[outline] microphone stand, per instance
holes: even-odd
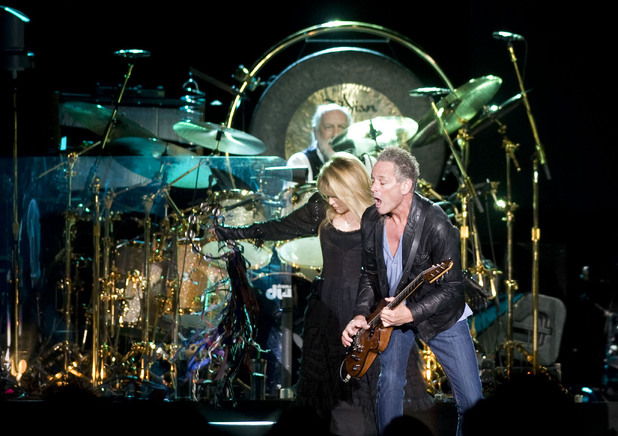
[[[0,64],[11,73],[12,87],[13,142],[12,146],[13,172],[13,212],[12,233],[13,237],[12,258],[12,283],[14,295],[13,308],[13,336],[11,337],[9,325],[7,333],[9,352],[12,344],[11,375],[16,377],[18,386],[27,367],[26,361],[20,359],[20,339],[21,335],[19,281],[20,272],[19,261],[19,227],[18,196],[19,187],[18,180],[18,125],[17,82],[18,72],[25,70],[32,67],[33,57],[24,47],[24,27],[30,20],[26,15],[12,8],[3,7],[1,13],[5,14],[1,20],[3,28],[3,36],[0,40],[2,44],[0,48]]]
[[[509,40],[507,45],[511,61],[513,65],[532,132],[536,149],[533,160],[533,216],[532,241],[533,261],[532,268],[533,328],[532,351],[532,360],[533,370],[536,374],[538,347],[538,303],[539,281],[538,277],[539,273],[539,247],[540,235],[538,205],[539,201],[538,195],[539,189],[539,164],[544,167],[547,179],[551,179],[545,153],[539,137],[535,122],[527,96],[517,62],[517,58],[514,51],[512,42]]]
[[[515,156],[514,151],[518,148],[519,144],[515,144],[505,136],[506,130],[506,126],[502,124],[498,121],[494,120],[499,126],[498,132],[503,135],[503,147],[505,152],[506,164],[506,182],[507,188],[506,199],[506,203],[504,207],[507,230],[507,240],[506,267],[507,275],[505,284],[507,295],[507,328],[506,335],[507,371],[507,377],[510,378],[513,360],[512,348],[513,342],[513,292],[518,289],[518,283],[513,277],[513,234],[514,212],[517,208],[517,204],[512,202],[511,161],[515,166],[516,170],[520,173],[521,169]]]

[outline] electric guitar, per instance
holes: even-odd
[[[348,382],[352,377],[357,378],[363,377],[379,353],[383,352],[389,344],[392,327],[384,327],[381,320],[380,313],[384,307],[393,309],[403,302],[424,283],[432,283],[442,276],[452,268],[453,261],[448,259],[423,271],[398,294],[388,305],[384,298],[369,317],[369,329],[361,329],[355,335],[344,360],[343,365],[347,374],[342,378],[344,382]]]

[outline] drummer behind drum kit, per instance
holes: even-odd
[[[44,385],[66,382],[69,377],[77,377],[97,387],[111,386],[110,379],[130,378],[144,382],[155,380],[169,388],[175,385],[177,374],[171,370],[169,380],[152,370],[152,363],[162,359],[172,363],[181,347],[178,342],[184,328],[199,329],[213,328],[224,311],[231,292],[225,260],[229,251],[239,246],[250,270],[256,271],[270,264],[274,246],[253,244],[249,241],[230,241],[226,244],[213,240],[212,233],[195,234],[191,228],[211,228],[214,207],[227,225],[246,225],[266,219],[264,195],[238,189],[211,191],[200,207],[181,210],[169,196],[169,187],[186,189],[211,188],[219,181],[210,169],[191,159],[200,155],[181,146],[157,139],[151,132],[117,113],[118,101],[114,110],[83,102],[66,102],[63,109],[86,128],[104,137],[103,141],[81,152],[86,153],[98,145],[114,157],[130,156],[136,159],[117,159],[121,164],[134,173],[159,183],[157,191],[144,196],[143,234],[117,241],[113,240],[112,198],[105,198],[102,215],[97,178],[93,179],[93,232],[95,236],[92,303],[85,333],[93,343],[90,358],[83,357],[76,336],[69,336],[51,351],[63,351],[64,363],[59,368],[42,361]],[[470,272],[469,281],[484,298],[495,298],[499,271],[488,267],[481,253],[468,200],[476,200],[477,194],[466,173],[467,162],[466,133],[469,124],[481,110],[484,116],[472,126],[478,126],[497,119],[497,113],[486,111],[486,106],[503,82],[497,76],[488,76],[472,80],[456,90],[429,88],[413,90],[410,95],[432,98],[432,110],[419,120],[396,116],[378,117],[353,124],[332,142],[335,151],[348,151],[360,157],[375,156],[386,146],[421,147],[442,135],[449,141],[463,189],[444,199],[424,180],[419,181],[419,190],[449,210],[462,231],[462,265]],[[210,122],[181,121],[173,126],[177,134],[213,155],[221,153],[245,156],[258,155],[266,149],[261,140],[241,131]],[[279,258],[297,272],[312,278],[319,273],[322,261],[318,238],[314,237],[278,243],[276,247]],[[75,290],[72,281],[72,237],[75,220],[69,209],[65,216],[65,278],[62,288],[65,303],[63,307],[67,330],[75,328],[71,306]],[[283,216],[304,204],[317,189],[311,182],[285,189],[269,201],[280,205],[278,216]],[[152,232],[151,214],[153,202],[162,193],[172,211]],[[153,345],[167,325],[173,334],[163,334],[168,343],[163,347]],[[70,155],[66,173],[70,179],[78,155]],[[458,151],[448,137],[459,129]],[[474,264],[468,266],[467,257],[471,250],[476,258]],[[128,339],[126,349],[120,349],[120,339]],[[178,158],[164,164],[164,157]],[[78,368],[87,362],[91,369]],[[441,97],[436,105],[433,97]]]

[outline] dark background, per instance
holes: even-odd
[[[616,230],[614,226],[616,153],[613,139],[616,107],[613,103],[615,38],[607,4],[593,0],[571,7],[564,2],[518,1],[459,1],[425,2],[382,1],[244,2],[185,1],[172,3],[99,1],[6,1],[2,3],[24,12],[31,20],[26,27],[26,46],[35,56],[34,71],[24,72],[24,92],[31,100],[20,119],[28,134],[46,135],[48,110],[55,104],[49,97],[56,92],[91,94],[98,84],[116,86],[121,82],[127,64],[113,54],[115,50],[137,48],[151,51],[151,57],[138,61],[130,81],[147,89],[163,87],[168,97],[178,97],[192,67],[230,85],[236,84],[231,76],[239,65],[250,66],[282,39],[303,29],[337,19],[380,25],[406,36],[433,58],[456,87],[476,77],[492,74],[503,78],[503,84],[491,103],[502,103],[520,91],[506,44],[491,37],[498,29],[523,35],[527,41],[514,43],[533,115],[547,158],[547,167],[539,170],[540,292],[562,299],[568,306],[560,359],[567,382],[599,385],[605,337],[603,309],[613,310]],[[533,224],[533,174],[534,143],[523,105],[504,118],[510,138],[520,145],[516,155],[523,171],[513,175],[513,201],[519,205],[515,215],[515,270],[520,292],[530,292],[532,255],[529,233]],[[505,195],[505,157],[496,131],[489,128],[472,141],[470,174],[473,181],[500,180],[499,196]],[[478,218],[487,257],[495,256],[502,269],[506,226],[497,212]],[[48,154],[53,147],[41,141],[20,146],[20,155]],[[208,99],[221,99],[225,111],[231,96],[213,86],[201,83]],[[213,108],[210,121],[222,123],[225,113]],[[590,266],[590,280],[579,278],[582,266]],[[3,138],[2,155],[11,156],[9,141]],[[446,185],[441,193],[451,193]]]

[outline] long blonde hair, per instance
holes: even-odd
[[[364,210],[375,202],[371,193],[371,182],[369,173],[366,167],[357,157],[350,153],[346,152],[336,152],[322,167],[317,178],[317,186],[318,190],[323,197],[335,197],[341,200],[353,213],[360,223]],[[327,210],[326,219],[331,222],[336,213],[330,204]]]

